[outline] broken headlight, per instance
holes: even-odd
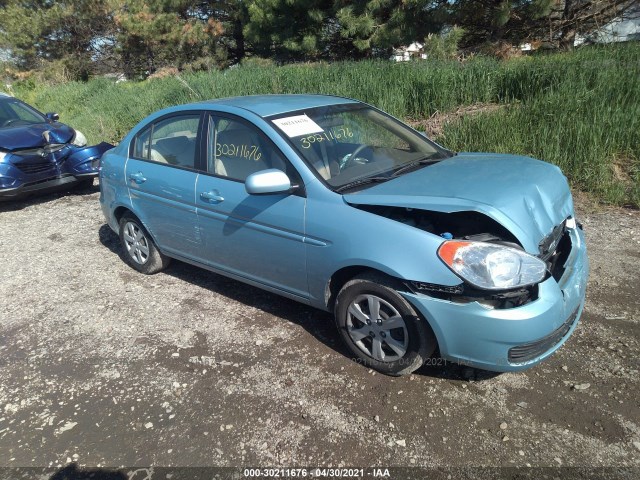
[[[452,240],[444,242],[438,250],[438,256],[459,276],[477,288],[489,290],[506,290],[538,283],[546,277],[546,264],[538,258],[518,249],[490,243]]]
[[[76,146],[83,147],[87,145],[87,141],[85,136],[79,131],[75,129],[75,134],[73,139],[71,143]]]

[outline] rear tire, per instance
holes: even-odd
[[[138,219],[134,215],[127,213],[120,219],[119,226],[119,235],[125,261],[133,268],[142,273],[150,275],[158,272],[166,268],[170,262],[170,258],[162,254],[157,248],[151,237]]]
[[[335,319],[341,337],[358,362],[387,375],[398,376],[409,374],[419,368],[436,350],[437,342],[429,325],[398,292],[401,287],[401,283],[383,274],[369,272],[355,277],[344,285],[337,296],[335,307]]]

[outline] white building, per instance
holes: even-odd
[[[415,42],[407,46],[403,46],[398,48],[394,50],[393,55],[391,59],[398,62],[404,61],[408,61],[414,59],[426,59],[427,55],[424,51],[424,45],[421,43]]]

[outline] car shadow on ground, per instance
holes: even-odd
[[[7,211],[18,211],[28,207],[47,203],[64,197],[77,196],[87,196],[99,192],[99,185],[95,182],[91,186],[80,184],[73,185],[66,189],[62,189],[52,192],[41,193],[35,192],[28,197],[24,197],[14,200],[0,200],[0,212]]]
[[[27,467],[5,470],[12,470],[17,473],[11,478],[44,478],[44,475],[51,475],[48,480],[142,480],[171,478],[177,480],[208,480],[216,478],[240,478],[236,473],[237,468],[229,467],[159,467],[155,466],[145,467],[138,466],[134,467],[107,468],[93,467],[80,467],[75,462],[56,470],[46,467]]]
[[[79,468],[77,464],[72,463],[59,470],[52,475],[48,480],[128,480],[130,477],[122,471],[99,468]]]
[[[174,260],[163,273],[249,306],[257,308],[266,313],[285,320],[304,328],[307,332],[328,347],[352,361],[356,361],[340,338],[331,314],[303,304],[186,263]],[[414,373],[429,377],[463,381],[476,380],[483,380],[495,377],[497,374],[442,360],[436,356]],[[98,233],[100,242],[123,261],[125,261],[118,236],[106,224],[101,226]]]

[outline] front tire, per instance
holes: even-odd
[[[435,336],[426,322],[398,292],[401,285],[391,277],[371,272],[355,277],[344,285],[337,296],[335,307],[336,324],[343,340],[358,361],[384,374],[398,376],[409,374],[419,368],[433,353],[437,346]]]
[[[127,263],[139,272],[150,275],[158,272],[166,268],[170,262],[170,258],[162,254],[157,248],[151,237],[138,219],[133,214],[126,214],[120,219],[119,226],[119,236],[123,251],[123,255]]]

